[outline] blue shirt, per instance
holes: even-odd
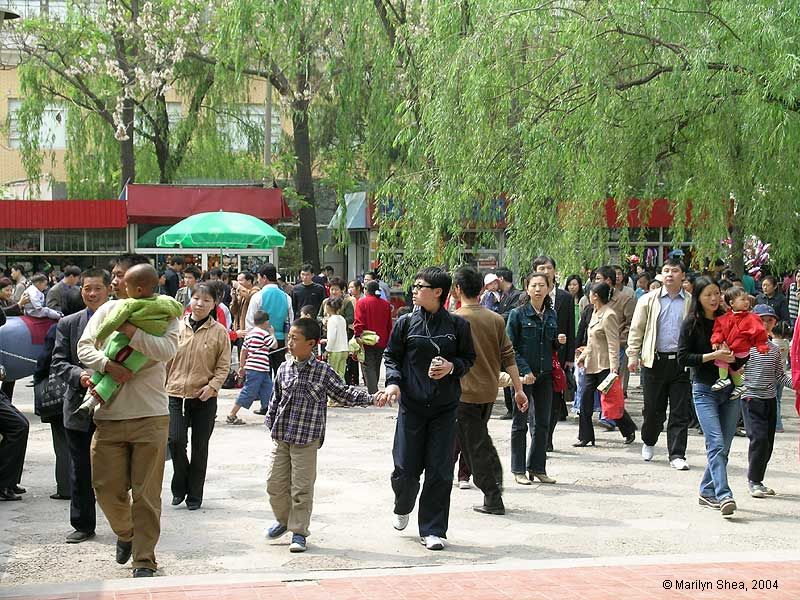
[[[656,344],[656,352],[677,352],[681,326],[684,319],[685,292],[682,288],[674,297],[669,296],[666,287],[661,287],[659,296],[660,310],[657,321]]]

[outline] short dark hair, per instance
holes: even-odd
[[[314,273],[314,271],[313,267],[310,263],[306,263],[301,266],[300,271],[303,272],[307,272]]]
[[[312,340],[316,341],[320,339],[321,335],[321,329],[316,319],[304,318],[299,318],[292,322],[291,326],[298,329],[306,340]]]
[[[506,267],[501,267],[495,270],[495,274],[500,278],[509,283],[513,283],[513,274],[511,270]]]
[[[678,267],[684,273],[686,272],[686,268],[683,262],[676,258],[669,258],[663,263],[662,268],[665,266]]]
[[[49,280],[47,276],[41,273],[37,273],[30,278],[30,283],[33,284],[44,282],[48,282]]]
[[[733,301],[738,298],[742,296],[749,296],[746,290],[741,287],[736,286],[732,286],[724,291],[724,296],[726,303],[730,306]]]
[[[169,264],[182,265],[186,262],[185,261],[183,257],[178,255],[174,255],[169,259]]]
[[[329,287],[337,287],[343,291],[347,289],[347,284],[343,278],[335,277],[329,280]]]
[[[209,270],[209,275],[211,276],[215,276],[221,278],[222,274],[222,270],[219,268],[213,268]]]
[[[257,310],[254,314],[254,324],[261,324],[265,323],[269,321],[269,316],[267,312],[262,310]]]
[[[442,292],[439,300],[440,304],[444,304],[449,293],[452,283],[451,276],[444,270],[438,267],[428,267],[421,270],[415,275],[414,279],[421,279],[430,285],[434,288],[440,288]]]
[[[453,284],[459,287],[464,295],[468,298],[473,299],[478,298],[483,287],[483,279],[480,273],[474,268],[470,266],[463,266],[454,273],[453,280]]]
[[[605,304],[609,301],[611,293],[611,287],[603,281],[599,283],[595,283],[591,286],[590,291],[595,293],[600,298],[601,302]]]
[[[352,283],[357,289],[363,290],[364,288],[364,284],[360,281],[357,279],[353,279],[348,283]]]
[[[243,271],[238,274],[244,276],[245,280],[252,282],[254,281],[254,276],[252,272],[248,271]]]
[[[265,263],[259,270],[259,274],[266,279],[271,282],[277,282],[277,269],[274,264],[270,263]]]
[[[366,283],[366,293],[369,295],[373,295],[377,296],[380,295],[380,285],[376,280],[372,280]]]
[[[83,281],[88,278],[102,278],[103,282],[105,286],[109,286],[111,283],[111,277],[110,273],[106,270],[101,268],[93,267],[86,270],[81,273],[81,280]]]
[[[335,270],[333,266],[329,265],[325,265],[323,269],[324,271],[329,272],[335,272]]]
[[[536,271],[538,266],[549,264],[555,269],[557,269],[555,259],[547,255],[539,255],[532,261],[532,265],[531,267],[533,271]]]
[[[364,274],[366,275],[370,275],[373,279],[377,280],[379,279],[379,275],[377,270],[371,270],[373,271],[368,271]]]
[[[302,314],[308,314],[313,315],[317,312],[315,309],[314,305],[312,305],[308,304],[301,307],[300,312]]]
[[[338,314],[340,310],[341,310],[343,306],[343,302],[342,298],[328,298],[327,304],[334,312]]]
[[[777,281],[775,277],[771,275],[766,275],[762,280],[762,284],[767,281],[771,281],[772,285],[776,287],[777,287]]]
[[[612,286],[616,285],[617,279],[616,275],[616,271],[613,267],[608,265],[600,266],[595,272],[598,273],[605,279],[610,279]]]
[[[215,302],[221,301],[224,295],[225,291],[225,285],[222,281],[218,280],[212,281],[210,280],[203,283],[215,290],[215,294],[214,298]]]
[[[729,280],[725,279],[723,279],[718,282],[718,284],[721,292],[724,292],[733,287],[733,283]]]
[[[65,267],[64,272],[64,276],[75,276],[79,277],[81,274],[81,270],[79,267],[72,265]]]
[[[190,265],[184,269],[182,273],[185,277],[188,273],[194,276],[196,280],[200,281],[202,277],[202,273],[198,267],[194,265]]]
[[[14,285],[14,283],[10,278],[6,277],[2,277],[1,279],[0,277],[0,289],[10,286]]]
[[[212,282],[202,282],[197,284],[194,288],[192,292],[192,297],[199,294],[203,294],[208,296],[212,298],[213,302],[216,303],[218,299],[218,286],[212,284]]]
[[[118,265],[123,266],[126,270],[131,267],[140,264],[150,264],[150,260],[144,255],[133,253],[124,253],[117,256],[113,261],[114,266]]]
[[[25,267],[20,263],[16,263],[11,266],[11,270],[15,270],[19,271],[24,274],[26,271],[25,272]]]

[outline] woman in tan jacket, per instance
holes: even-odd
[[[579,441],[572,445],[575,447],[595,446],[595,439],[592,418],[595,394],[599,385],[611,372],[618,373],[620,340],[619,339],[620,326],[617,314],[608,304],[612,291],[607,283],[596,283],[591,288],[589,298],[594,310],[587,332],[587,345],[577,358],[577,365],[585,369],[584,386],[581,401],[581,408],[579,424]],[[628,445],[635,440],[636,425],[625,410],[622,417],[615,422]]]
[[[210,316],[217,300],[217,288],[206,283],[200,283],[194,287],[189,306],[190,310],[180,321],[178,352],[167,367],[167,381],[166,390],[169,397],[170,422],[169,427],[169,444],[174,470],[171,486],[173,496],[172,505],[177,506],[185,500],[188,510],[195,510],[201,507],[207,465],[209,441],[214,427],[217,405],[217,394],[228,374],[230,368],[231,348],[226,328]],[[188,427],[192,429],[192,449],[190,461],[187,455]]]

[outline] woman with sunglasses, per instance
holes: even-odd
[[[397,319],[384,355],[386,374],[386,398],[390,403],[400,400],[393,448],[394,468],[391,479],[395,497],[393,527],[402,531],[407,525],[419,491],[421,473],[425,471],[425,479],[419,501],[418,522],[421,541],[430,550],[442,550],[447,532],[453,475],[452,456],[456,432],[456,416],[461,393],[460,378],[468,372],[476,358],[468,322],[461,317],[448,313],[443,304],[451,288],[451,276],[440,268],[430,267],[418,272],[412,287],[413,302],[417,310]]]

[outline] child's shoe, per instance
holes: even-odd
[[[76,415],[82,412],[88,414],[89,414],[93,411],[95,407],[102,403],[101,401],[92,394],[90,393],[88,398],[72,413]]]
[[[739,386],[735,386],[731,393],[730,398],[731,400],[735,400],[741,398],[744,393],[746,389],[744,385],[737,385]]]
[[[293,534],[291,543],[289,547],[290,552],[295,553],[305,552],[307,548],[306,541],[306,537],[298,534]]]
[[[726,378],[724,379],[718,379],[711,387],[711,391],[720,391],[733,384],[730,378]]]
[[[275,539],[283,535],[287,530],[287,526],[276,521],[266,530],[266,536],[270,539]]]

